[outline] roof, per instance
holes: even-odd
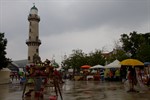
[[[20,68],[21,68],[25,67],[28,63],[28,60],[26,59],[22,60],[13,61],[14,65],[15,64]]]
[[[35,5],[30,9],[32,10],[33,9],[38,10],[35,6]]]
[[[17,71],[18,72],[20,68],[23,68],[24,69],[28,63],[28,60],[26,58],[25,60],[21,60],[13,61],[6,67],[12,71]]]
[[[8,64],[7,68],[11,70],[12,71],[19,71],[19,69],[17,65],[12,62],[13,63]]]

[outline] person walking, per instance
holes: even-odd
[[[103,83],[104,80],[104,69],[100,69],[100,78]]]
[[[137,83],[136,73],[135,68],[133,68],[130,66],[128,70],[127,76],[128,82],[129,80],[130,89],[126,92],[137,92],[134,88],[134,87]]]
[[[118,68],[115,72],[115,77],[116,79],[114,80],[119,81],[120,79],[120,70]]]

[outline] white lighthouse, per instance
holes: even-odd
[[[38,10],[35,6],[35,4],[30,10],[29,17],[28,15],[29,27],[29,36],[27,40],[26,39],[26,43],[28,47],[28,63],[33,63],[34,57],[34,55],[39,56],[39,47],[41,43],[40,39],[39,38],[39,25],[40,17],[38,15]]]

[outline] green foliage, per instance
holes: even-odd
[[[138,34],[138,33],[134,31],[132,32],[128,35],[126,34],[122,34],[121,37],[120,41],[122,42],[122,47],[124,51],[125,49],[125,52],[127,52],[131,53],[131,58],[140,59],[142,60],[140,61],[148,61],[148,59],[150,60],[149,54],[150,56],[149,52],[150,48],[149,50],[150,42],[150,33],[142,34],[143,33]]]
[[[78,71],[79,71],[81,66],[86,65],[94,66],[95,65],[99,64],[104,65],[105,61],[106,60],[102,57],[101,52],[100,50],[96,50],[95,52],[91,52],[90,54],[85,54],[82,50],[78,49],[80,50],[73,50],[73,52],[66,60],[62,61],[62,64],[65,70],[66,69],[72,68],[77,70]]]
[[[7,66],[10,61],[9,59],[5,57],[6,53],[5,49],[6,50],[7,43],[7,39],[4,38],[4,33],[0,33],[0,69],[7,67]]]
[[[80,65],[81,66],[85,64],[86,64],[86,60],[84,59],[86,55],[87,54],[83,53],[83,51],[79,49],[78,50],[74,50],[71,52],[73,52],[70,56],[65,62],[66,62],[66,66],[70,66],[71,68],[79,70],[80,69]]]
[[[105,63],[105,59],[102,55],[101,51],[99,50],[95,50],[95,52],[91,52],[89,55],[89,65],[94,66],[94,65],[98,65],[99,64],[100,65],[104,65]]]
[[[79,71],[81,66],[84,65],[88,65],[92,66],[100,64],[100,65],[104,65],[106,60],[108,61],[106,62],[111,62],[117,59],[120,61],[131,57],[132,58],[138,59],[144,62],[146,61],[150,61],[150,51],[149,53],[150,47],[150,33],[142,34],[143,33],[138,34],[138,33],[134,31],[129,34],[130,35],[126,34],[122,34],[120,40],[120,41],[122,44],[122,46],[120,46],[116,44],[116,49],[114,46],[114,51],[109,53],[111,54],[105,59],[102,55],[101,51],[99,50],[95,50],[95,51],[88,54],[86,54],[81,50],[73,50],[71,55],[69,57],[62,61],[62,64],[63,68],[67,70],[67,69],[72,68],[75,70],[75,69]]]
[[[150,60],[150,45],[141,45],[141,46],[137,51],[137,58],[141,61],[145,62],[149,62]]]

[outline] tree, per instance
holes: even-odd
[[[88,64],[92,66],[100,64],[98,65],[104,65],[105,63],[105,59],[102,55],[101,51],[99,50],[95,50],[95,52],[91,52],[89,55],[88,63],[89,62]]]
[[[81,66],[84,65],[88,65],[93,66],[98,64],[103,65],[105,64],[105,59],[102,55],[100,50],[95,50],[95,52],[92,52],[88,54],[85,54],[82,50],[78,49],[80,50],[73,50],[73,53],[68,57],[70,58],[65,59],[67,60],[62,61],[62,65],[64,66],[64,69],[71,68],[69,67],[73,68],[73,69],[78,71],[79,72]]]
[[[7,66],[10,61],[10,59],[6,58],[6,54],[7,54],[5,50],[6,50],[7,43],[7,39],[5,38],[4,37],[4,33],[0,33],[0,69],[7,67]]]
[[[138,40],[138,36],[137,32],[133,31],[133,33],[130,33],[129,36],[126,34],[122,34],[121,37],[121,42],[123,43],[122,47],[126,52],[130,52],[132,54],[132,58],[135,58],[135,54],[139,44],[138,42],[139,38]]]
[[[120,41],[122,42],[122,46],[123,50],[127,53],[131,53],[131,58],[140,59],[143,61],[147,61],[147,59],[150,59],[149,54],[150,38],[150,33],[144,33],[146,34],[139,33],[138,35],[138,33],[134,31],[132,32],[128,35],[126,34],[122,34],[121,37]],[[142,59],[140,58],[143,57]]]
[[[137,57],[140,61],[145,62],[149,62],[150,60],[150,45],[141,45],[141,46],[137,51]]]

